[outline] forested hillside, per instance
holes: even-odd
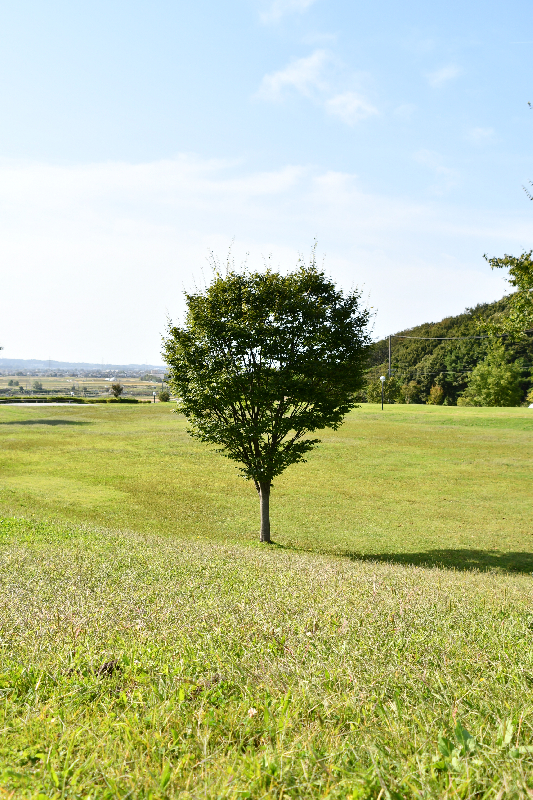
[[[447,318],[435,323],[427,323],[398,332],[392,336],[392,375],[404,386],[412,382],[419,384],[415,402],[425,402],[433,385],[441,386],[444,392],[444,404],[456,404],[458,396],[466,388],[469,374],[476,365],[486,357],[490,340],[486,338],[475,338],[451,341],[428,340],[404,337],[479,337],[481,333],[475,321],[492,318],[496,315],[505,314],[509,298],[505,298],[490,304],[481,304],[457,316]],[[518,365],[521,370],[524,401],[527,392],[533,385],[533,335],[529,334],[524,340],[515,343],[503,338],[506,353],[510,362]],[[388,365],[388,337],[377,342],[372,346],[368,376],[368,384],[374,382],[382,375],[387,375]]]

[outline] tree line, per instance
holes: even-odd
[[[385,402],[430,403],[452,405],[468,403],[484,405],[518,405],[525,401],[533,386],[533,334],[514,337],[510,334],[502,336],[494,330],[496,325],[509,318],[513,296],[491,303],[481,304],[435,323],[427,323],[397,332],[392,338],[392,379],[388,380],[388,336],[376,342],[370,348],[367,384],[360,396],[361,401],[379,402],[381,395],[380,375],[387,376],[385,384]],[[475,397],[483,398],[482,389],[491,374],[498,377],[501,385],[501,392],[493,391],[493,402],[476,402]],[[459,337],[456,339],[440,340],[436,337]],[[495,335],[486,335],[490,329]],[[402,337],[429,337],[419,339]]]

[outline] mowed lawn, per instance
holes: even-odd
[[[324,432],[321,447],[276,482],[273,494],[273,547],[257,544],[258,502],[254,488],[239,478],[233,464],[187,436],[184,421],[163,404],[149,407],[0,408],[1,461],[0,470],[0,796],[15,798],[373,798],[528,798],[533,796],[533,560],[531,506],[533,410],[365,406],[353,412],[339,432]]]
[[[278,544],[302,550],[451,566],[499,567],[533,572],[533,527],[531,523],[531,490],[533,474],[533,409],[521,408],[501,409],[395,405],[384,409],[368,404],[353,412],[338,432],[323,431],[321,446],[309,455],[308,463],[291,467],[275,482],[271,500],[273,537]],[[173,413],[170,404],[136,406],[76,406],[36,408],[0,407],[0,506],[14,513],[52,519],[68,519],[113,528],[244,543],[255,542],[259,526],[257,494],[252,484],[241,479],[233,463],[187,436],[185,419]]]

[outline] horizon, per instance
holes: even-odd
[[[164,364],[144,364],[132,362],[127,364],[87,362],[77,361],[61,361],[54,359],[24,358],[6,358],[0,357],[0,368],[11,365],[4,362],[14,362],[19,364],[30,363],[51,364],[48,369],[75,368],[75,367],[106,371],[130,369],[134,371],[147,370],[165,370],[169,367]],[[420,327],[436,325],[450,319],[454,319],[474,311],[481,306],[492,305],[498,302],[508,295],[504,295],[491,303],[479,303],[474,306],[466,308],[458,314],[446,316],[439,320],[426,321],[413,326],[409,326],[379,338],[373,339],[372,343],[376,344],[386,340],[388,336],[393,337],[415,330]],[[47,369],[46,367],[35,367],[27,369]]]

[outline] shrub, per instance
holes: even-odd
[[[161,402],[169,402],[171,397],[170,393],[167,389],[163,389],[159,392],[158,397]]]
[[[401,392],[404,402],[408,404],[412,403],[416,403],[420,402],[421,386],[415,381],[413,380],[408,383],[403,385],[401,388]]]
[[[430,390],[430,393],[427,402],[429,404],[440,405],[444,402],[445,394],[444,389],[438,385],[433,385]]]
[[[383,393],[385,403],[394,403],[399,399],[401,392],[400,384],[395,376],[385,378]],[[367,401],[371,403],[381,403],[381,381],[377,380],[368,384],[366,390]]]
[[[115,397],[111,397],[104,400],[104,402],[111,403],[138,403],[138,399],[133,397],[125,398]]]
[[[519,366],[508,362],[503,344],[500,343],[493,345],[486,358],[476,366],[470,375],[468,385],[461,398],[458,399],[458,405],[487,406],[497,406],[502,407],[519,405],[522,396],[521,381],[521,370]]]

